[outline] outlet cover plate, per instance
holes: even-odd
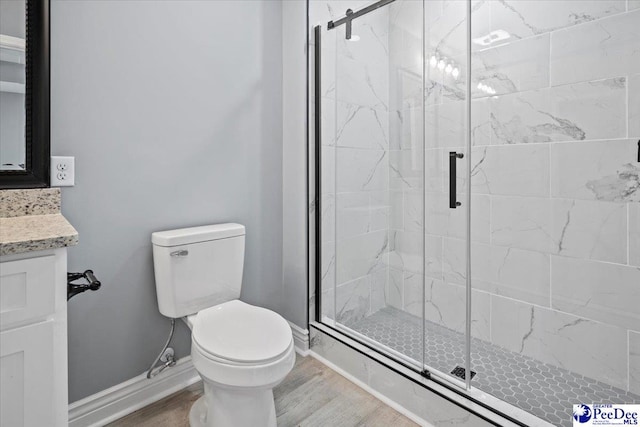
[[[50,175],[50,187],[75,186],[75,158],[71,156],[51,156]]]

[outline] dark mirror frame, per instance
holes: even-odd
[[[25,68],[26,76],[25,110],[26,118],[25,140],[26,148],[25,171],[0,171],[0,189],[33,188],[50,187],[50,0],[26,0],[26,64]]]

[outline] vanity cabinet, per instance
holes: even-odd
[[[11,255],[0,256],[0,426],[17,427],[67,426],[68,422],[66,277],[67,267],[67,249],[63,247]]]

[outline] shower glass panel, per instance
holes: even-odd
[[[449,205],[449,152],[454,151],[462,155],[465,151],[465,87],[459,80],[464,70],[464,51],[433,45],[428,51],[447,51],[446,61],[426,70],[429,87],[425,87],[425,37],[431,37],[424,24],[429,1],[397,0],[352,20],[351,39],[346,39],[346,24],[329,30],[321,26],[321,172],[321,273],[323,321],[377,348],[388,355],[463,386],[463,377],[450,375],[454,368],[466,366],[466,288],[464,270],[467,208],[466,203],[452,210]],[[320,3],[334,14],[329,19],[337,20],[345,16],[347,7],[356,12],[376,2],[335,2],[311,2],[312,9]],[[450,238],[462,270],[448,272],[449,282],[445,281],[442,261],[445,238]],[[459,178],[457,198],[463,200],[467,181]],[[456,157],[456,163],[463,178],[465,160]],[[458,9],[465,21],[465,7]]]
[[[472,345],[472,369],[478,372],[471,385],[558,426],[571,426],[574,403],[640,403],[640,166],[638,156],[640,129],[640,8],[631,1],[494,1],[474,2],[472,17],[472,226],[471,250],[474,322]]]
[[[424,55],[425,77],[424,104],[425,132],[425,264],[426,268],[425,297],[425,363],[430,364],[430,369],[444,373],[446,379],[455,379],[459,385],[466,385],[467,339],[467,280],[466,276],[468,203],[466,195],[468,191],[467,168],[467,91],[465,78],[467,55],[467,1],[426,1],[424,13]],[[484,327],[474,315],[471,325],[473,332]],[[479,238],[472,229],[471,239]]]
[[[398,0],[354,19],[351,25],[351,39],[346,39],[346,25],[321,30],[322,126],[321,150],[322,168],[322,311],[324,321],[396,358],[422,369],[423,363],[424,220],[424,158],[422,102],[423,83],[422,36],[422,1]],[[332,13],[331,19],[336,20],[345,16],[347,7],[355,12],[376,2],[322,2]]]

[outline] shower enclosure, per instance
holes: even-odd
[[[316,188],[313,254],[316,262],[315,320],[324,323],[396,360],[470,394],[478,391],[539,417],[541,423],[570,426],[573,403],[640,403],[640,0],[561,1],[528,0],[386,0],[380,1],[310,0],[309,19],[314,26],[310,76],[313,135],[311,179]]]

